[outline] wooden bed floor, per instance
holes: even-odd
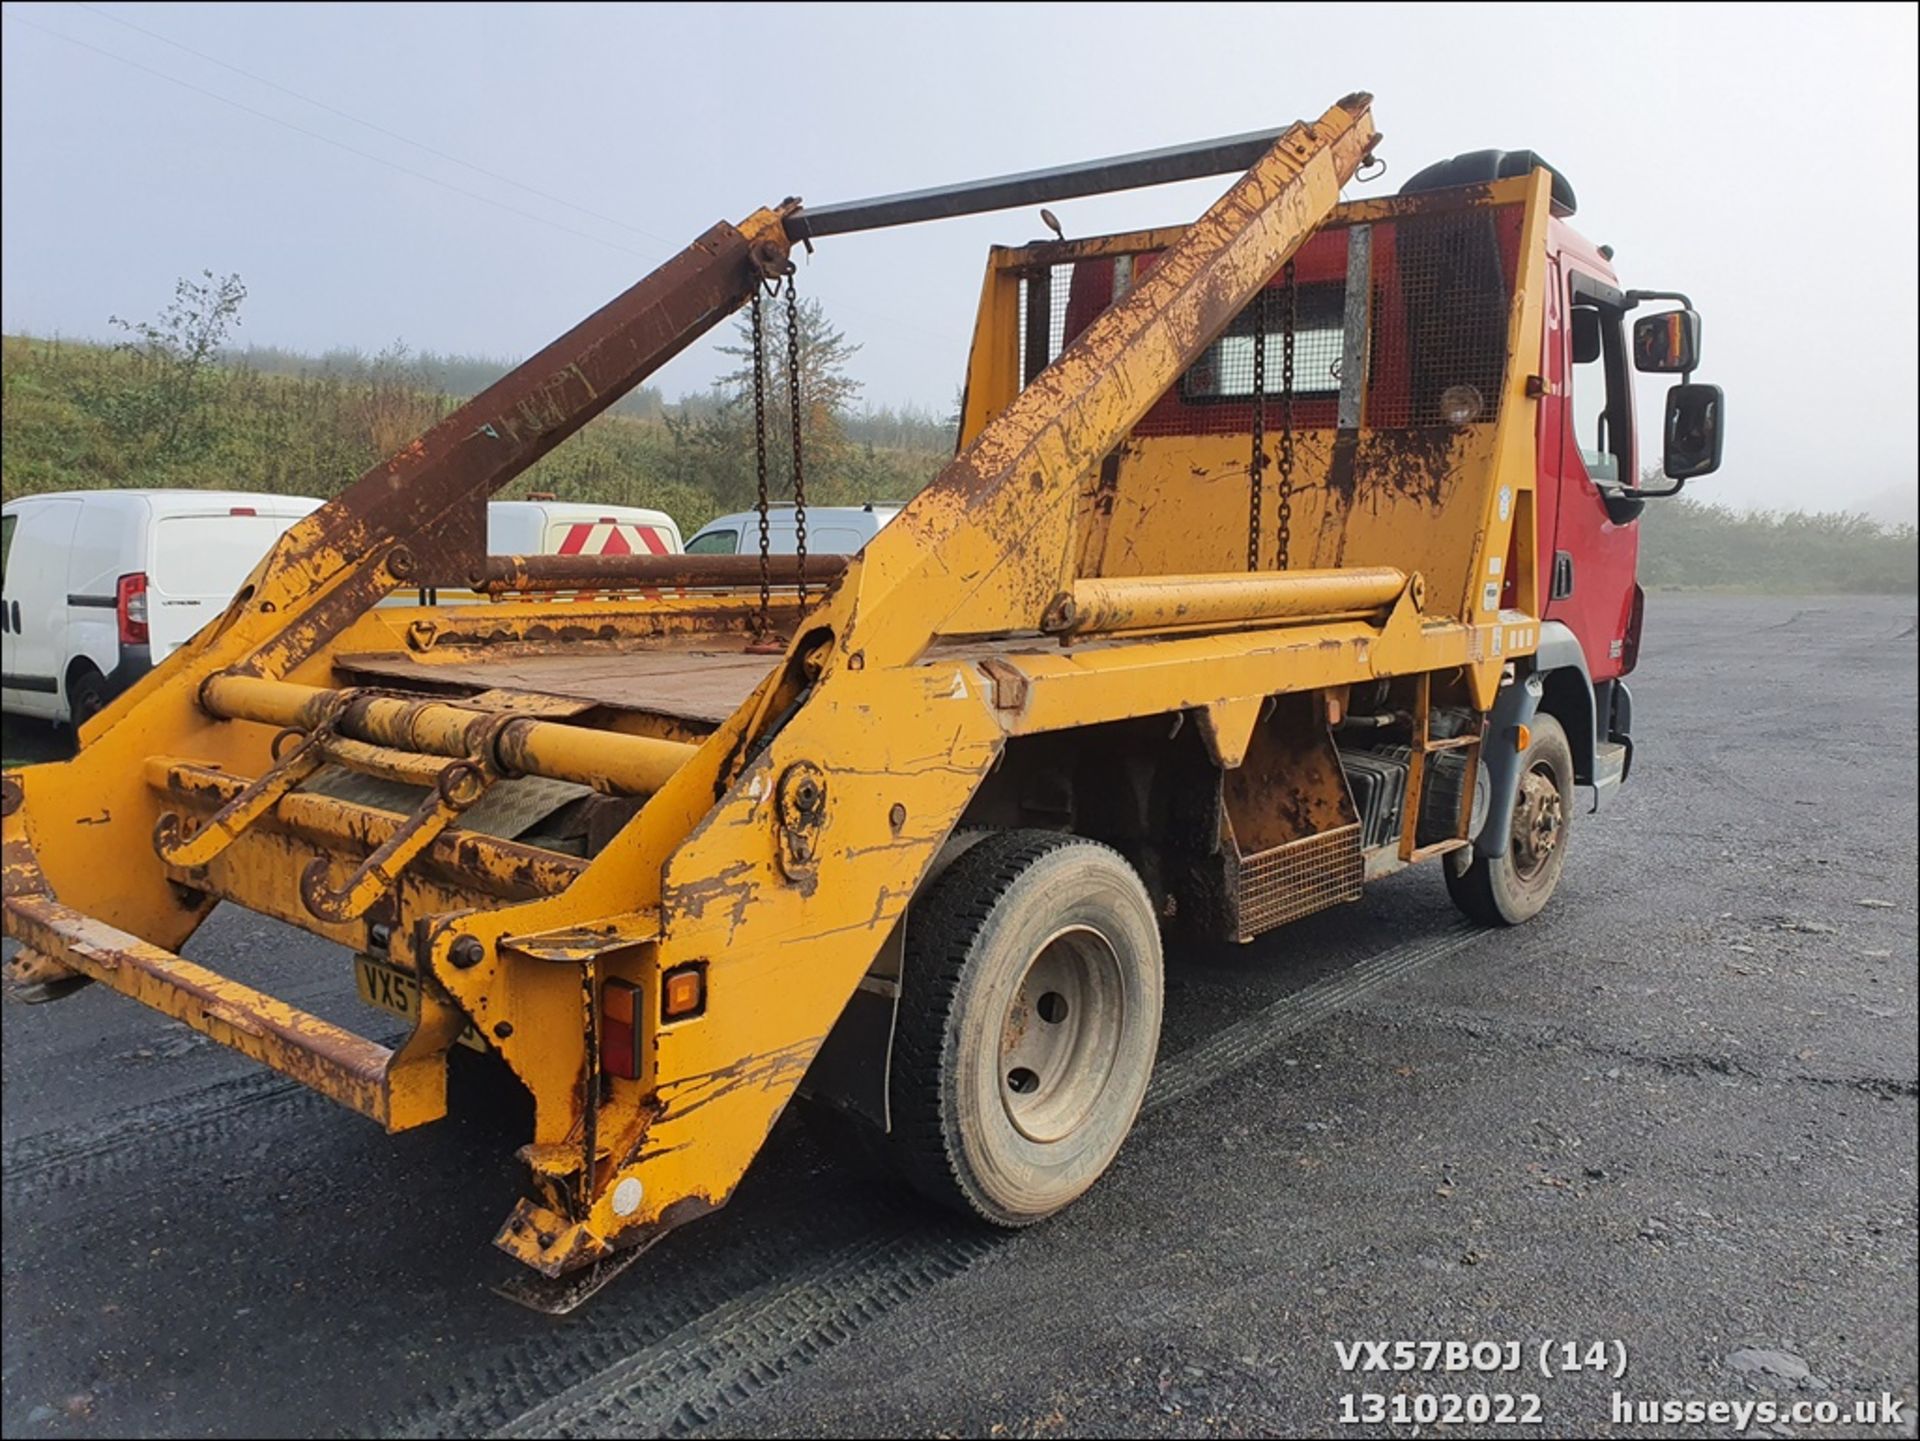
[[[427,661],[406,652],[359,653],[335,657],[335,669],[344,683],[388,685],[425,691],[470,693],[494,689],[512,689],[716,725],[734,713],[781,657],[743,654],[741,640],[730,637],[723,647],[657,647],[619,651],[523,653],[460,662]]]

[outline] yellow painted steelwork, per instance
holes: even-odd
[[[549,1276],[637,1247],[727,1200],[983,780],[1019,738],[1144,717],[1198,713],[1221,766],[1236,766],[1269,699],[1430,673],[1461,677],[1472,706],[1485,711],[1536,610],[1531,508],[1535,416],[1524,383],[1540,350],[1547,174],[1481,187],[1471,204],[1520,216],[1501,403],[1434,449],[1435,500],[1361,508],[1329,491],[1330,436],[1301,433],[1292,575],[1244,578],[1245,438],[1133,436],[1140,419],[1319,226],[1389,218],[1408,202],[1337,207],[1339,191],[1377,141],[1363,95],[1292,128],[1192,226],[1052,253],[1159,254],[1025,389],[1020,384],[1016,274],[1038,251],[994,252],[969,367],[961,452],[803,613],[789,597],[774,612],[793,640],[744,702],[717,726],[501,692],[455,700],[368,694],[340,684],[343,656],[400,656],[422,677],[529,654],[633,655],[693,643],[738,653],[758,597],[674,595],[375,608],[418,576],[453,500],[406,510],[409,474],[499,441],[540,452],[548,418],[602,405],[558,359],[508,377],[524,390],[484,428],[438,429],[286,536],[223,617],[85,727],[75,760],[6,775],[6,928],[52,962],[125,991],[397,1128],[440,1113],[444,1051],[470,1022],[533,1094],[532,1191],[499,1234],[499,1245]],[[421,783],[463,764],[498,777],[552,776],[640,798],[591,856],[573,857],[447,827],[426,837],[365,917],[319,914],[297,880],[315,864],[364,869],[411,821],[271,778],[316,736],[327,764]],[[280,916],[419,978],[417,1029],[392,1055],[214,975],[175,955],[219,897]],[[785,207],[713,231],[644,285],[650,354],[667,354],[735,308],[786,261]],[[601,1073],[597,987],[612,977],[639,987],[646,1064],[637,1078]],[[706,1008],[678,1021],[659,1013],[664,972],[704,965]],[[1516,613],[1481,604],[1488,557],[1511,557],[1522,583]],[[1079,638],[1043,633],[1059,598],[1072,599]],[[1105,458],[1117,457],[1110,506],[1089,502]]]
[[[692,745],[642,736],[609,735],[522,716],[509,717],[492,735],[482,735],[475,726],[490,719],[489,713],[464,706],[369,695],[350,698],[341,707],[341,726],[356,729],[374,743],[445,757],[464,757],[483,749],[486,758],[510,770],[635,794],[650,794],[660,788],[696,750]],[[240,675],[216,675],[207,682],[202,703],[214,715],[290,728],[311,729],[342,698],[339,692]]]
[[[1148,578],[1078,580],[1052,604],[1042,628],[1071,635],[1144,631],[1163,632],[1288,620],[1326,619],[1384,611],[1408,584],[1408,577],[1390,566],[1256,575],[1159,575]]]

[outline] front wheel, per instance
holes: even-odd
[[[1155,909],[1137,873],[1111,848],[1070,835],[1012,830],[982,838],[944,870],[908,912],[904,977],[891,1071],[892,1120],[887,1148],[896,1169],[911,1186],[940,1203],[1008,1228],[1029,1225],[1063,1208],[1091,1186],[1115,1158],[1137,1115],[1154,1061],[1162,1011],[1162,957]]]
[[[1565,866],[1570,821],[1574,808],[1574,774],[1571,748],[1559,721],[1543,713],[1530,722],[1531,740],[1522,762],[1510,833],[1502,853],[1489,859],[1467,846],[1448,855],[1443,862],[1448,891],[1456,906],[1470,918],[1485,925],[1510,926],[1526,922],[1541,911],[1555,890]]]

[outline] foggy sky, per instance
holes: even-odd
[[[183,273],[239,271],[250,290],[239,340],[308,350],[389,345],[517,358],[538,348],[710,225],[796,193],[817,204],[1256,129],[1316,114],[1349,89],[1371,90],[1389,175],[1349,194],[1388,192],[1429,160],[1484,146],[1541,151],[1579,191],[1578,229],[1613,246],[1626,285],[1689,291],[1706,318],[1703,378],[1728,389],[1727,465],[1691,492],[1739,506],[1912,512],[1916,478],[1916,9],[1904,6],[1126,6],[317,6],[6,4],[0,314],[6,330],[100,338],[109,315],[153,316]],[[869,400],[949,409],[964,366],[986,246],[1037,236],[1036,216],[1012,212],[822,242],[800,281],[863,348],[854,367]],[[1191,219],[1225,186],[1225,179],[1054,205],[1069,236]],[[702,343],[658,377],[669,395],[702,387],[727,364]],[[1642,426],[1660,391],[1642,381]]]

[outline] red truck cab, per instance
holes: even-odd
[[[1577,207],[1571,183],[1534,152],[1486,151],[1461,155],[1422,169],[1402,189],[1419,191],[1494,180],[1543,168],[1552,173],[1553,214],[1546,234],[1548,283],[1537,390],[1537,546],[1541,562],[1543,643],[1535,664],[1543,683],[1542,707],[1560,717],[1572,741],[1579,780],[1601,790],[1623,778],[1631,761],[1632,702],[1625,680],[1637,660],[1645,598],[1636,578],[1640,519],[1649,501],[1677,494],[1687,479],[1712,472],[1720,463],[1724,401],[1719,387],[1690,383],[1699,354],[1700,322],[1687,297],[1679,293],[1624,289],[1612,266],[1612,249],[1589,241],[1569,223]],[[1662,470],[1668,484],[1651,489],[1642,484],[1634,388],[1635,372],[1680,373],[1683,381],[1670,389],[1663,423]],[[1647,301],[1678,301],[1680,309],[1629,319]],[[1502,604],[1516,604],[1510,570]]]

